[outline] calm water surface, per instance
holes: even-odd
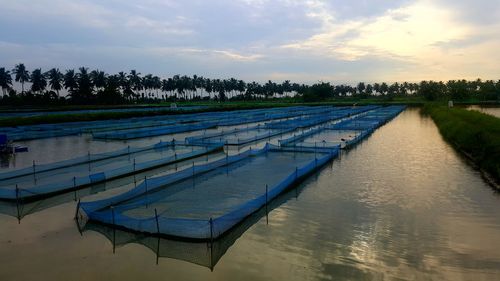
[[[0,280],[267,280],[500,280],[500,196],[485,183],[477,171],[473,169],[443,141],[431,120],[420,116],[417,110],[409,109],[377,131],[365,141],[304,182],[299,188],[298,197],[285,200],[270,212],[267,224],[265,216],[259,217],[227,250],[213,269],[176,259],[160,258],[156,265],[156,254],[142,245],[132,243],[117,248],[114,254],[112,243],[99,232],[85,231],[81,236],[72,218],[75,210],[75,202],[62,204],[25,217],[20,224],[12,216],[0,215]],[[185,247],[185,255],[193,254],[191,248]]]
[[[496,117],[500,118],[500,107],[485,107],[474,105],[470,106],[467,108],[471,110],[476,110],[484,113],[492,115]]]

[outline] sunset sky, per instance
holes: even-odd
[[[440,80],[455,79],[500,79],[500,0],[421,0],[413,1],[393,0],[335,1],[251,0],[175,1],[146,0],[142,1],[116,0],[103,1],[95,0],[80,1],[66,0],[0,0],[0,66],[11,68],[17,63],[24,62],[29,69],[58,67],[62,70],[84,66],[101,69],[111,73],[136,69],[143,74],[150,73],[164,77],[176,74],[189,75],[196,74],[213,78],[235,77],[249,81],[286,80],[309,83],[321,80],[335,83],[415,81],[426,79]]]

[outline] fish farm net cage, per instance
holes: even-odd
[[[317,127],[296,135],[287,139],[279,140],[279,145],[287,147],[310,147],[314,148],[319,147],[336,147],[347,148],[355,144],[364,139],[376,129],[392,119],[406,108],[403,106],[390,106],[386,107],[381,107],[346,119],[332,125],[328,125]]]
[[[87,219],[140,232],[198,240],[210,240],[219,237],[251,214],[263,207],[279,194],[338,155],[338,148],[310,149],[282,148],[268,144],[263,149],[251,150],[210,163],[192,167],[171,175],[147,179],[130,191],[105,199],[80,203],[77,209],[78,215]]]
[[[0,127],[0,134],[6,134],[9,140],[15,141],[57,137],[75,135],[86,133],[94,133],[97,139],[128,139],[166,134],[172,131],[179,130],[187,131],[195,126],[225,126],[287,118],[312,114],[319,114],[330,111],[334,108],[330,106],[309,107],[305,106],[298,106],[294,107],[276,108],[199,113],[170,115],[165,115],[145,117],[137,117],[122,119],[118,119],[111,122],[107,120],[103,121],[90,121],[49,124],[29,125],[10,127]],[[161,132],[157,127],[163,127]]]
[[[150,146],[137,148],[129,147],[113,152],[94,154],[49,164],[38,165],[1,174],[0,193],[0,199],[7,200],[21,200],[34,199],[73,190],[114,179],[141,172],[147,170],[192,158],[217,151],[222,150],[222,146],[217,145],[201,146],[192,145],[176,141],[162,142]]]

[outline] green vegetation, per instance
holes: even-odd
[[[29,105],[44,106],[89,105],[115,105],[172,102],[211,102],[266,101],[277,99],[287,102],[366,102],[372,100],[385,103],[400,99],[417,99],[429,101],[441,100],[468,101],[482,102],[487,101],[500,101],[500,81],[489,80],[483,81],[479,79],[473,81],[453,80],[446,82],[422,81],[418,83],[359,83],[355,86],[343,84],[336,85],[320,82],[310,85],[291,83],[288,79],[280,83],[269,81],[264,83],[248,82],[234,78],[222,79],[212,79],[195,75],[191,76],[174,75],[173,77],[163,78],[150,74],[142,75],[134,69],[127,73],[108,74],[103,71],[80,67],[77,71],[70,69],[63,72],[56,68],[44,72],[39,68],[29,72],[24,64],[19,63],[10,71],[4,67],[0,67],[0,86],[2,90],[0,106],[25,106]],[[22,86],[20,94],[13,86],[14,80]]]
[[[456,148],[468,156],[483,170],[487,172],[491,175],[498,181],[500,180],[500,119],[492,116],[475,111],[458,108],[448,108],[444,106],[434,105],[429,104],[423,107],[422,112],[431,116],[434,121],[437,125],[443,137]]]

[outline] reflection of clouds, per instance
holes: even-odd
[[[248,251],[245,240],[259,240],[259,251],[265,251],[265,262],[278,263],[280,273],[286,265],[296,269],[301,265],[308,269],[295,271],[294,279],[341,279],[364,280],[400,278],[421,279],[489,279],[497,274],[500,263],[500,249],[498,243],[500,225],[498,196],[493,196],[488,187],[441,138],[433,123],[421,118],[416,110],[410,109],[377,131],[366,141],[322,171],[316,180],[309,180],[297,201],[291,200],[271,212],[269,226],[262,220],[244,235],[248,239],[241,239],[236,246],[238,254]],[[230,255],[222,259],[232,259]]]

